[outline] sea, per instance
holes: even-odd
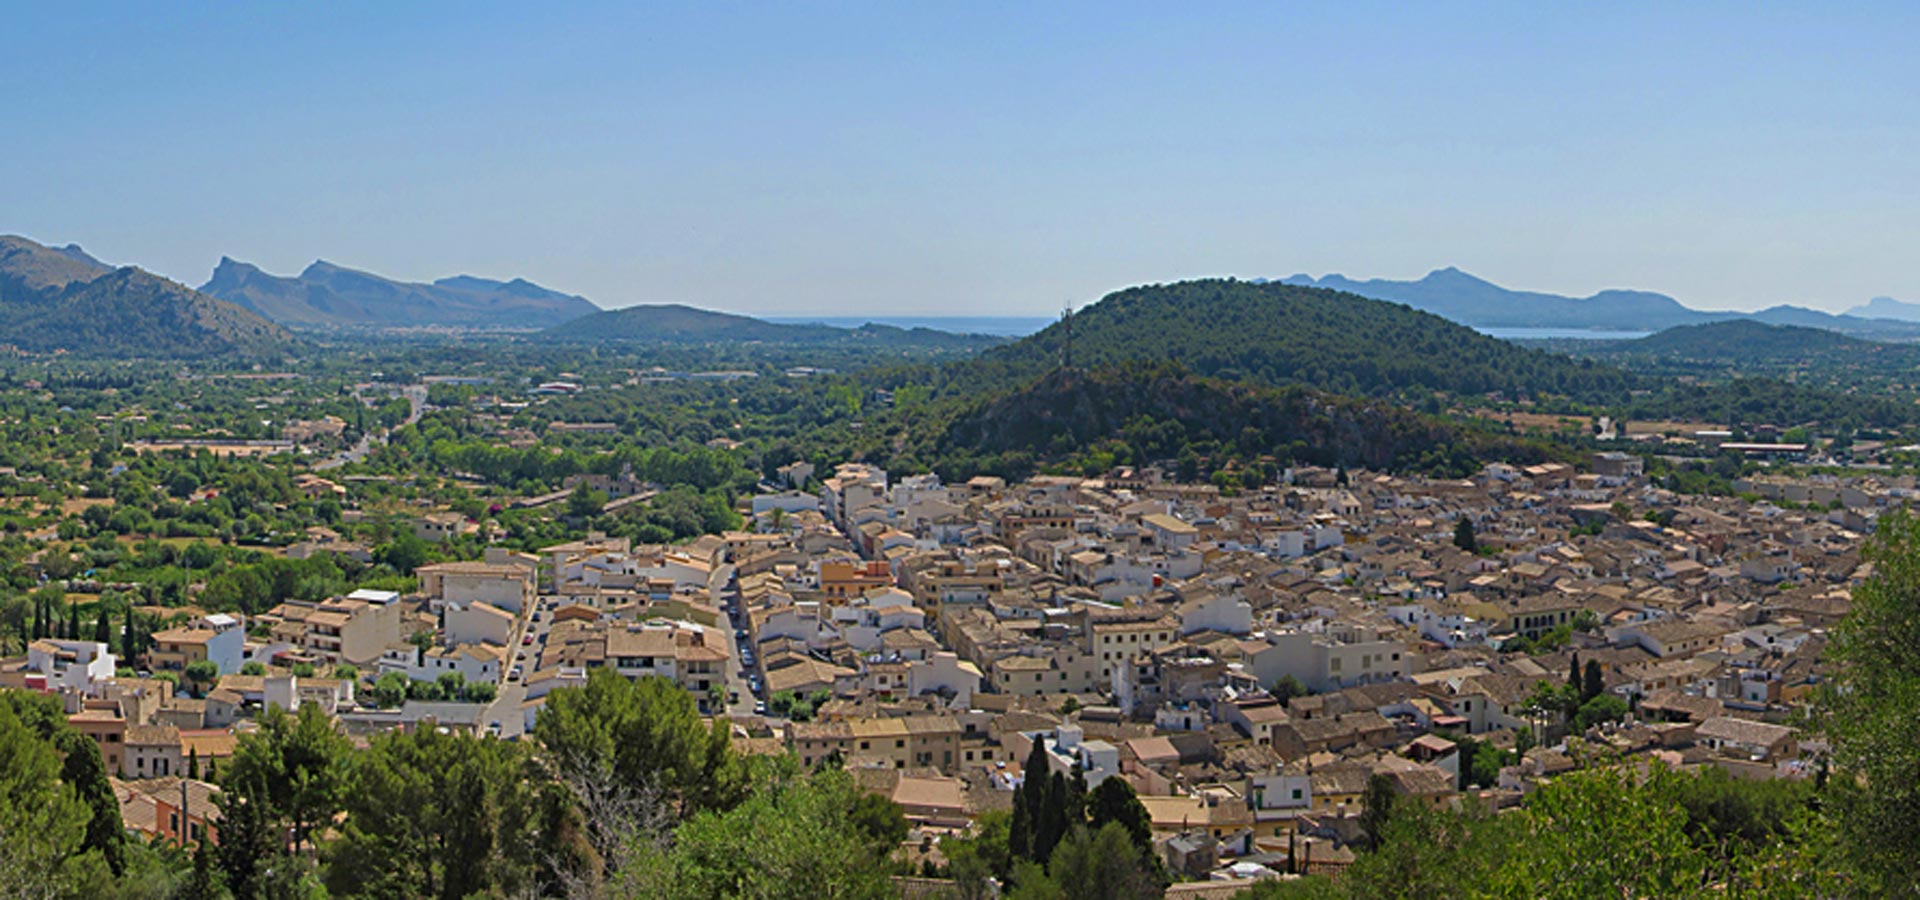
[[[764,316],[765,321],[793,324],[818,324],[842,328],[854,328],[870,323],[906,328],[926,328],[953,333],[1021,337],[1035,333],[1056,322],[1057,317],[987,316]],[[1555,340],[1559,339],[1626,340],[1647,337],[1652,331],[1558,328],[1506,328],[1484,327],[1475,329],[1492,337],[1508,340]]]
[[[854,328],[870,323],[906,328],[925,328],[959,334],[980,334],[1010,337],[1022,337],[1040,331],[1057,320],[1053,317],[961,316],[763,316],[766,321],[791,324],[818,324],[843,328]]]

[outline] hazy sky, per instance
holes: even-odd
[[[1568,5],[1310,4],[665,3],[247,4],[26,4],[0,14],[0,228],[200,284],[223,253],[290,275],[317,257],[410,280],[465,273],[530,279],[611,305],[674,301],[754,313],[1050,314],[1124,285],[1205,275],[1413,277],[1449,263],[1512,287],[1583,294],[1611,286],[1663,290],[1694,306],[1752,308],[1786,302],[1840,309],[1882,294],[1920,300],[1920,31],[1915,4]]]

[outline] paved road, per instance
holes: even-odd
[[[725,677],[730,699],[726,710],[727,714],[735,716],[748,716],[754,714],[754,708],[757,698],[749,688],[742,664],[741,648],[748,642],[736,640],[735,630],[744,628],[744,619],[735,619],[729,616],[723,618],[720,627],[730,657]],[[734,608],[739,608],[736,595]]]
[[[385,444],[389,431],[381,430],[363,435],[355,446],[314,466],[316,470],[334,470],[349,463],[357,463],[365,460],[375,443]],[[401,393],[409,401],[410,411],[403,424],[416,423],[425,411],[427,389],[425,385],[410,385],[402,388]]]
[[[508,658],[495,702],[489,706],[482,718],[483,727],[499,722],[499,735],[504,738],[519,737],[524,731],[524,718],[521,707],[526,698],[525,677],[536,669],[540,650],[544,647],[552,619],[548,605],[554,598],[538,597],[532,609],[525,610],[517,622],[509,643]],[[532,615],[537,611],[541,620],[533,622]],[[512,674],[515,665],[521,669],[519,676]],[[534,639],[530,645],[523,642],[529,635]]]

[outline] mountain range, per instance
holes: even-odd
[[[1771,324],[1818,328],[1861,337],[1888,339],[1920,339],[1920,307],[1883,298],[1840,315],[1799,306],[1779,305],[1751,313],[1696,310],[1665,294],[1634,290],[1606,290],[1584,298],[1509,289],[1449,266],[1411,282],[1382,279],[1356,280],[1336,273],[1317,278],[1301,273],[1279,280],[1285,284],[1334,289],[1374,299],[1402,303],[1475,328],[1548,328],[1553,329],[1654,331],[1676,326],[1745,319]]]
[[[0,236],[0,343],[33,352],[64,352],[103,356],[193,357],[238,353],[259,354],[282,348],[293,340],[284,328],[255,313],[135,267],[112,267],[96,259],[75,244],[51,248],[19,236]]]
[[[953,349],[977,349],[1004,343],[1004,337],[960,334],[920,327],[908,328],[872,323],[850,328],[821,324],[782,323],[677,304],[645,304],[595,313],[563,323],[541,333],[547,339],[583,342],[651,342],[674,343],[751,342],[794,344],[830,344],[938,347]]]
[[[542,329],[601,311],[583,297],[559,293],[520,278],[505,282],[465,275],[440,279],[431,283],[403,282],[317,260],[295,277],[275,276],[247,263],[223,257],[201,292],[245,307],[284,325],[302,328],[354,328],[439,327]]]
[[[1847,311],[1847,315],[1872,318],[1920,322],[1920,304],[1910,303],[1883,296],[1874,298],[1870,301]]]

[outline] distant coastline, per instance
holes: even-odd
[[[1571,339],[1602,340],[1632,340],[1646,337],[1654,333],[1650,331],[1537,327],[1514,327],[1510,328],[1486,327],[1474,329],[1489,336],[1506,340],[1548,340]]]

